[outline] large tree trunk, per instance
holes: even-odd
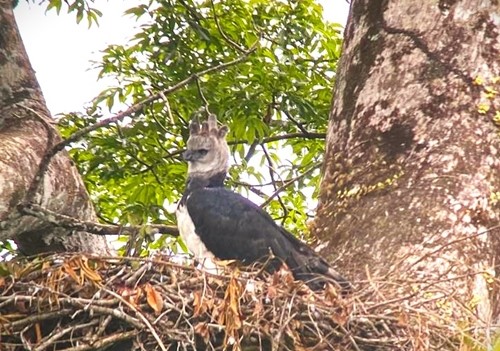
[[[500,74],[500,9],[495,2],[476,0],[446,1],[422,0],[380,1],[354,0],[345,33],[343,53],[338,73],[327,139],[327,150],[317,218],[314,229],[316,235],[323,240],[330,240],[330,250],[340,270],[356,281],[383,279],[399,279],[398,286],[416,292],[427,287],[429,304],[443,303],[451,308],[447,312],[461,316],[468,313],[467,306],[487,324],[498,319],[498,288],[492,280],[500,257],[498,192],[500,188],[500,139],[494,117],[500,101],[498,92],[486,93],[487,86],[500,87],[497,81]],[[386,289],[396,289],[394,285],[385,284]],[[485,112],[481,103],[491,106]]]
[[[107,253],[108,249],[105,238],[85,233],[72,233],[68,230],[51,226],[47,222],[19,213],[18,206],[26,201],[33,201],[50,210],[84,220],[96,221],[96,216],[81,178],[66,153],[61,152],[51,159],[49,166],[36,190],[29,194],[29,189],[32,185],[46,151],[61,140],[54,125],[22,42],[12,11],[12,0],[0,0],[0,229],[0,240],[13,239],[22,253],[27,255],[51,251],[80,251],[98,253]]]

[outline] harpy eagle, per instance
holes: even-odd
[[[255,262],[266,262],[268,271],[274,271],[284,263],[289,267],[295,279],[304,281],[313,289],[323,288],[327,281],[337,283],[344,291],[352,289],[350,283],[332,268],[328,263],[309,247],[275,222],[268,213],[246,198],[224,187],[223,183],[228,169],[229,150],[225,137],[228,130],[226,126],[218,128],[215,116],[211,115],[202,125],[193,121],[190,125],[190,134],[183,157],[188,163],[188,178],[186,188],[176,212],[179,232],[187,247],[201,263],[205,259],[237,260],[245,264],[251,264]]]

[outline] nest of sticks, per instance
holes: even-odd
[[[81,255],[57,254],[28,260],[16,260],[0,264],[0,350],[164,350],[421,350],[426,349],[453,350],[459,348],[459,338],[443,337],[450,334],[446,327],[428,320],[423,324],[421,314],[413,314],[404,308],[401,299],[381,300],[374,290],[368,287],[343,298],[332,285],[323,291],[314,292],[301,282],[294,281],[290,272],[284,269],[264,277],[258,269],[246,270],[228,265],[221,274],[213,275],[188,265],[174,263],[169,257],[135,258],[99,257]]]

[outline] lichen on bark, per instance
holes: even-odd
[[[331,113],[318,212],[313,231],[319,239],[331,242],[326,252],[335,258],[339,269],[355,280],[364,281],[369,276],[402,278],[413,290],[432,283],[443,291],[457,291],[455,298],[465,305],[476,300],[474,310],[486,321],[498,321],[497,287],[487,278],[494,276],[500,248],[498,239],[500,218],[499,206],[490,200],[491,194],[500,189],[500,136],[492,118],[478,113],[477,105],[482,91],[474,81],[477,76],[491,78],[500,76],[498,53],[500,47],[498,10],[495,5],[480,1],[458,1],[442,6],[433,1],[408,1],[353,1],[335,91],[335,97]]]
[[[83,220],[96,220],[96,216],[81,178],[66,152],[61,152],[52,158],[47,170],[39,181],[35,178],[45,153],[56,143],[61,140],[50,114],[23,45],[14,17],[11,1],[1,0],[0,5],[0,110],[0,176],[0,240],[13,239],[21,252],[27,255],[51,251],[74,251],[100,253],[108,253],[108,248],[105,238],[81,232],[72,233],[71,231],[56,227],[34,217],[24,215],[17,210],[24,201],[34,201],[51,210]],[[34,180],[38,186],[31,199],[26,199]]]

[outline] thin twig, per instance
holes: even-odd
[[[116,344],[120,341],[130,339],[139,334],[139,330],[134,330],[130,331],[116,333],[105,337],[100,338],[99,340],[94,343],[90,345],[85,345],[85,344],[74,347],[67,348],[61,351],[78,351],[97,350],[102,349],[106,346]]]
[[[296,133],[282,134],[264,138],[260,140],[260,144],[264,144],[282,140],[295,139],[299,138],[308,139],[326,139],[326,133],[319,133],[315,132],[313,133],[306,133],[308,134],[300,133]],[[228,141],[228,145],[246,144],[250,143],[248,140],[243,139],[235,141]]]
[[[197,88],[199,95],[202,100],[205,112],[208,115],[210,115],[209,107],[209,103],[203,93],[200,82],[200,78],[198,76],[195,80]]]
[[[308,170],[301,174],[283,183],[284,184],[280,187],[272,194],[269,197],[265,202],[260,205],[262,208],[266,207],[273,199],[275,197],[281,192],[294,183],[312,172],[319,167],[319,164],[316,164]]]
[[[153,326],[140,310],[138,310],[136,306],[135,306],[113,291],[105,288],[103,288],[104,291],[118,299],[129,308],[133,310],[136,314],[143,322],[148,328],[153,336],[160,347],[162,351],[167,351],[167,349]]]
[[[221,26],[219,22],[215,7],[213,0],[210,0],[213,14],[215,23],[218,30],[218,31],[222,37],[227,43],[238,51],[242,53],[246,53],[246,50],[231,39],[226,35]]]
[[[272,185],[275,191],[273,194],[278,198],[278,201],[280,205],[283,210],[283,223],[286,218],[288,213],[288,210],[282,200],[281,197],[277,191],[277,187],[275,178],[274,177],[275,172],[273,162],[267,150],[264,145],[261,145],[263,152],[268,163],[268,166],[270,178],[272,182]],[[261,205],[262,209],[265,205]],[[269,199],[265,201],[269,201]]]
[[[288,111],[284,110],[282,110],[282,111],[292,123],[294,123],[304,135],[308,135],[311,133],[305,129],[303,125],[294,119]]]
[[[53,344],[60,338],[66,334],[75,331],[79,329],[87,328],[98,324],[98,320],[93,320],[85,324],[72,325],[57,331],[55,330],[41,343],[36,346],[36,347],[31,350],[35,351],[42,351],[49,347],[53,347]]]
[[[244,158],[244,160],[248,163],[253,155],[254,155],[256,148],[256,146],[260,143],[258,139],[255,139],[250,146],[248,151]]]

